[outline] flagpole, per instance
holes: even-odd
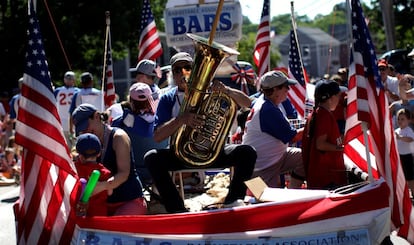
[[[306,75],[305,70],[303,64],[301,52],[300,46],[298,40],[296,29],[297,28],[296,23],[294,12],[294,1],[291,1],[291,15],[292,27],[294,34],[294,36],[298,50],[298,51],[300,62],[301,67],[303,75],[304,76]],[[305,81],[306,81],[306,77],[304,77],[304,80]]]
[[[363,136],[366,148],[365,146],[365,148],[367,160],[368,181],[370,183],[372,183],[374,181],[372,172],[371,161],[370,155],[368,138],[367,131],[368,131],[367,122],[363,121],[361,123],[363,134]]]
[[[361,121],[361,130],[362,128],[364,142],[366,147],[365,148],[367,165],[368,177],[368,182],[371,183],[374,181],[373,176],[371,162],[369,146],[370,147],[367,131],[368,133],[368,126],[366,121]],[[351,42],[350,43],[350,49],[353,55],[355,53],[354,50],[353,41],[352,43],[353,38],[352,29],[352,24],[350,24],[348,29],[350,32],[349,34]],[[347,0],[348,12],[349,23],[351,23],[351,14],[352,10],[351,9],[351,5],[349,4],[349,0]],[[349,76],[351,75],[350,73]]]
[[[105,12],[106,18],[106,26],[105,43],[103,65],[102,79],[101,90],[102,94],[101,105],[101,111],[105,110],[104,109],[104,105],[105,89],[105,85],[106,71],[107,63],[108,47],[108,43],[110,28],[110,12],[108,11]]]
[[[271,50],[271,40],[269,43],[269,45],[268,49],[269,49],[267,57],[266,56],[268,67],[267,71],[270,71],[271,70],[271,66],[270,61],[271,61],[270,57],[272,56],[270,56]],[[269,7],[268,5],[269,11],[268,10],[269,14],[269,41],[270,39],[270,35],[271,31],[270,24],[271,26],[271,0],[269,0]]]
[[[220,1],[217,8],[213,24],[212,25],[212,30],[211,30],[208,42],[209,45],[211,45],[213,41],[215,36],[216,30],[220,16],[221,11],[223,6],[224,0],[220,0]]]

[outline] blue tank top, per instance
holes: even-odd
[[[127,180],[115,189],[113,190],[113,194],[108,197],[108,202],[113,203],[129,201],[143,196],[141,182],[140,184],[139,178],[136,171],[132,153],[130,150],[131,159],[130,166],[130,172]],[[113,141],[113,136],[117,128],[113,128],[110,134],[105,155],[103,159],[102,164],[110,170],[113,175],[117,174],[116,154],[112,147]]]

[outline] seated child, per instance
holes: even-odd
[[[2,176],[8,179],[10,179],[14,178],[17,173],[18,175],[17,168],[17,163],[14,157],[14,149],[8,147],[5,149],[4,156],[1,157],[0,164],[0,176]]]
[[[108,180],[111,176],[111,172],[100,163],[96,162],[101,152],[101,145],[100,141],[96,135],[87,133],[78,136],[76,144],[76,149],[79,154],[75,163],[79,178],[83,178],[87,180],[93,171],[94,170],[100,170],[100,176],[99,181],[104,181]],[[92,195],[89,201],[87,212],[87,216],[107,216],[107,206],[106,201],[108,196],[107,191],[102,191]]]

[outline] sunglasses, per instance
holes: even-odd
[[[181,73],[183,68],[184,69],[187,71],[191,71],[192,69],[191,65],[184,65],[186,66],[179,67],[175,67],[173,68],[173,72],[174,74]]]
[[[381,67],[380,66],[379,71],[386,71],[387,68],[383,67]]]

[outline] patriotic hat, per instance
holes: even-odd
[[[152,91],[149,85],[145,84],[146,83],[137,82],[132,85],[129,90],[129,94],[130,98],[136,101],[149,101],[151,106],[152,112],[155,112],[155,105],[154,100],[152,95]]]
[[[274,70],[266,73],[262,76],[260,80],[261,88],[264,89],[269,89],[286,83],[289,85],[293,85],[297,84],[297,81],[287,78],[285,74],[281,71],[274,71]]]
[[[132,72],[140,73],[151,76],[157,76],[156,69],[156,64],[154,61],[146,59],[139,61],[136,67],[134,68],[130,68],[129,71]]]
[[[101,149],[101,144],[99,139],[96,135],[89,133],[85,133],[77,137],[76,145],[76,149],[79,154],[84,156],[85,157],[92,157],[96,156],[100,153]]]
[[[316,84],[315,89],[314,96],[316,101],[322,102],[337,94],[341,92],[346,92],[348,88],[339,85],[338,83],[332,80],[321,80]]]
[[[96,107],[90,104],[85,103],[80,105],[73,111],[72,116],[73,122],[75,126],[76,135],[80,135],[79,134],[87,129],[89,124],[88,119],[97,111]]]

